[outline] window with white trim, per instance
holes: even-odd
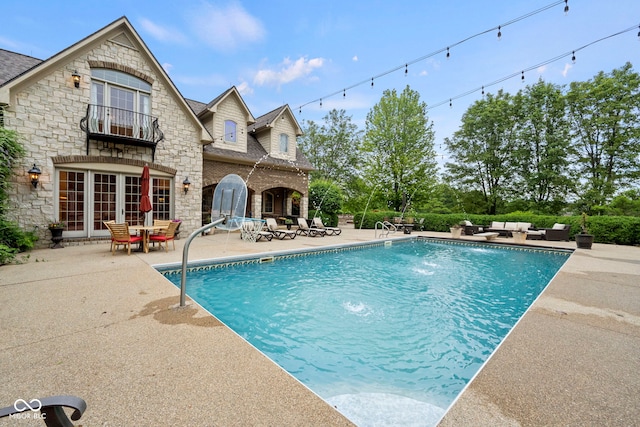
[[[224,138],[223,138],[225,142],[234,143],[238,142],[237,141],[237,125],[235,121],[229,120],[225,120],[224,127]]]
[[[289,142],[288,144],[289,139],[287,134],[283,133],[281,133],[280,136],[280,152],[282,153],[286,153],[288,152],[288,148]]]

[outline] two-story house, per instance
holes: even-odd
[[[104,238],[109,234],[103,221],[113,220],[132,224],[149,223],[155,219],[181,218],[183,231],[190,232],[199,227],[210,208],[213,190],[222,177],[232,172],[246,180],[250,195],[246,215],[307,215],[307,172],[313,168],[297,149],[296,138],[302,133],[288,105],[255,119],[234,87],[207,104],[185,100],[128,20],[124,16],[44,61],[0,49],[0,125],[18,132],[26,152],[23,164],[15,165],[8,209],[9,217],[26,229],[36,229],[40,235],[40,246],[46,246],[48,239],[46,225],[54,219],[65,223],[64,239],[80,241]],[[151,178],[149,194],[153,209],[146,216],[139,211],[141,171],[145,164],[149,166]]]

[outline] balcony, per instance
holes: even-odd
[[[86,144],[87,154],[89,153],[89,141],[94,140],[109,143],[140,147],[146,147],[152,149],[152,161],[154,161],[156,147],[158,143],[164,139],[164,135],[158,126],[158,119],[155,117],[127,110],[99,105],[90,104],[87,108],[87,114],[80,122],[80,128],[86,132],[87,138]]]

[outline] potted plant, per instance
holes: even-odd
[[[581,233],[575,235],[575,239],[577,248],[584,249],[591,249],[594,240],[594,236],[589,233],[588,226],[587,224],[588,220],[587,214],[583,211],[580,221]]]
[[[65,226],[64,222],[55,220],[49,222],[48,227],[50,231],[52,236],[51,240],[53,244],[52,249],[63,248],[62,242],[63,240],[62,234]]]
[[[458,222],[450,227],[450,231],[452,235],[452,238],[460,238],[461,236],[462,231],[462,227]]]
[[[284,221],[284,222],[286,226],[287,230],[291,230],[291,228],[293,224],[293,220],[289,218],[286,218]]]

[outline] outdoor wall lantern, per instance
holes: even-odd
[[[39,177],[41,174],[41,170],[37,167],[35,163],[34,163],[33,167],[28,171],[29,176],[32,184],[34,188],[38,188],[37,187],[39,181]]]
[[[72,78],[74,83],[74,87],[79,88],[80,84],[81,76],[76,69],[74,72],[72,74]]]
[[[185,178],[182,184],[183,184],[183,190],[185,195],[188,193],[191,183],[188,178]]]

